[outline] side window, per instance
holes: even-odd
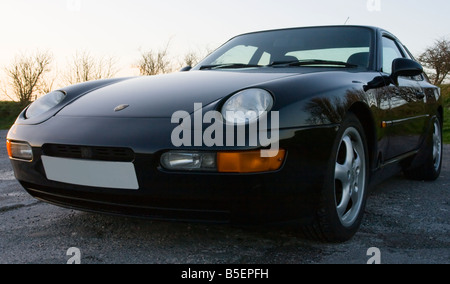
[[[401,46],[403,51],[403,52],[406,56],[406,58],[416,61],[417,61],[411,53],[407,48],[407,47],[403,45]],[[411,77],[412,80],[420,81],[424,81],[424,77],[423,74],[421,75]]]
[[[392,64],[395,59],[404,57],[398,47],[394,40],[384,37],[383,38],[383,72],[389,74],[393,73],[392,72]]]

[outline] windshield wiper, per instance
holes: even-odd
[[[203,70],[220,69],[228,69],[247,68],[251,68],[264,67],[261,65],[248,64],[234,63],[229,63],[227,64],[221,64],[209,65],[205,65],[200,67],[199,70]]]
[[[287,66],[291,67],[299,66],[320,65],[328,65],[343,66],[349,68],[354,68],[358,67],[358,65],[350,64],[346,62],[337,61],[321,60],[304,60],[302,61],[285,61],[273,62],[272,64],[268,65],[269,67],[280,66]]]
[[[225,69],[253,68],[272,67],[280,66],[281,67],[285,66],[292,67],[300,66],[319,65],[330,65],[341,66],[349,68],[355,68],[359,66],[351,64],[344,62],[339,61],[317,60],[304,60],[302,61],[277,61],[270,64],[266,66],[252,64],[232,63],[222,64],[208,65],[204,65],[199,68],[199,70]]]

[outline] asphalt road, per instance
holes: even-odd
[[[369,247],[379,248],[381,264],[408,264],[450,264],[450,162],[450,146],[446,146],[442,177],[434,183],[410,181],[399,175],[378,186],[370,196],[362,228],[353,240],[343,244],[325,244],[304,240],[288,230],[280,228],[238,228],[230,226],[168,223],[79,212],[57,207],[35,200],[26,193],[14,178],[5,150],[6,131],[0,131],[0,264],[43,263],[63,264],[70,260],[72,255],[67,256],[68,248],[77,247],[81,255],[81,263],[88,264],[122,263],[230,264],[263,264],[346,263],[365,264],[373,256],[368,254]]]

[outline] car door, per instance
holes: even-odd
[[[401,155],[415,150],[419,147],[427,118],[425,108],[424,99],[425,95],[419,83],[413,77],[400,77],[398,81],[398,86],[392,85],[386,87],[390,97],[390,109],[386,123],[388,127],[387,132],[389,139],[389,144],[385,159],[391,159]],[[383,67],[382,71],[383,75],[391,75],[392,71],[392,61],[398,58],[409,58],[405,51],[401,47],[401,46],[395,39],[385,36],[382,41],[383,47],[382,49]]]

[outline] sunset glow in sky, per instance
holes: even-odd
[[[110,55],[119,58],[118,67],[122,70],[119,75],[136,75],[131,67],[139,60],[140,51],[163,48],[170,41],[170,56],[182,58],[184,54],[190,51],[203,51],[216,48],[230,38],[238,34],[254,31],[279,28],[318,25],[339,25],[343,24],[380,26],[395,34],[416,56],[437,39],[443,37],[450,37],[450,1],[446,0],[420,1],[416,0],[262,0],[136,0],[0,0],[0,84],[4,81],[3,71],[18,53],[27,53],[39,50],[48,50],[52,52],[58,69],[63,69],[66,62],[79,50],[88,50],[94,55]]]

